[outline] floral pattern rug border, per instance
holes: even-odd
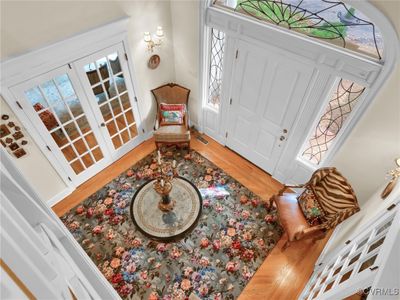
[[[174,243],[162,243],[151,240],[140,233],[134,226],[129,214],[130,202],[136,190],[148,180],[154,178],[156,166],[155,152],[150,154],[64,215],[61,219],[83,248],[123,299],[188,299],[191,293],[202,299],[236,299],[282,235],[282,229],[277,219],[276,210],[270,211],[264,201],[212,163],[193,150],[188,153],[177,150],[173,152],[167,152],[164,159],[177,160],[179,174],[194,183],[199,189],[203,198],[203,212],[196,228],[183,239]]]

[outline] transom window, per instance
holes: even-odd
[[[214,28],[212,28],[211,31],[210,57],[209,72],[209,80],[208,95],[207,104],[212,107],[218,109],[220,104],[221,98],[222,77],[223,73],[223,60],[224,56],[225,36],[224,32]]]
[[[346,120],[357,104],[361,96],[365,90],[365,88],[349,80],[340,79],[331,94],[329,102],[318,122],[308,139],[305,149],[302,153],[301,157],[315,164],[320,164],[321,160],[332,144],[343,126]]]
[[[290,29],[313,38],[319,39],[334,45],[364,54],[380,60],[383,54],[383,39],[380,30],[369,19],[369,18],[351,6],[340,1],[328,0],[215,0],[214,5],[232,10],[238,13],[253,17],[259,20]]]

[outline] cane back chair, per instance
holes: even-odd
[[[170,83],[161,86],[151,91],[156,101],[157,107],[157,116],[154,137],[156,145],[158,149],[164,144],[187,145],[190,149],[190,133],[189,126],[188,103],[190,90],[175,83]],[[162,116],[161,105],[164,104],[185,104],[185,110],[183,116],[183,124],[165,125],[162,124]]]

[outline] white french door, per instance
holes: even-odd
[[[232,79],[231,102],[228,119],[227,146],[245,157],[266,171],[272,174],[284,149],[284,145],[290,133],[309,84],[313,71],[313,67],[277,52],[266,46],[262,48],[238,39],[238,55]]]
[[[19,102],[36,131],[46,144],[48,149],[54,156],[47,155],[53,163],[55,158],[72,183],[78,185],[97,173],[109,163],[109,153],[98,126],[91,116],[91,111],[78,79],[73,71],[66,65],[12,87],[11,91]]]
[[[394,260],[389,261],[389,254],[398,241],[400,226],[400,217],[398,204],[389,206],[389,210],[378,216],[370,226],[366,226],[356,235],[356,239],[352,241],[348,241],[345,246],[341,249],[325,263],[315,269],[310,279],[299,298],[300,300],[322,299],[343,299],[369,287],[376,289],[383,289],[382,285],[375,286],[378,274],[388,276],[398,276],[398,269],[394,268],[395,271],[391,274],[385,274],[385,266],[389,264],[398,264],[398,257]],[[393,285],[385,292],[389,292],[391,287],[393,293],[397,288],[396,300],[398,295],[398,286]]]
[[[68,65],[63,66],[14,86],[10,89],[23,108],[27,117],[34,128],[36,134],[31,134],[43,139],[50,153],[46,153],[49,160],[60,174],[66,176],[76,187],[131,150],[143,140],[139,112],[123,45],[121,43],[80,59]]]
[[[88,100],[108,148],[114,160],[130,150],[142,141],[141,135],[142,129],[138,121],[140,118],[136,99],[130,75],[123,45],[123,43],[107,48],[74,62],[73,65],[83,85],[87,95]]]

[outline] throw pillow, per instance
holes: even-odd
[[[179,125],[183,124],[183,115],[181,111],[162,111],[162,118],[161,125],[170,125],[174,124],[175,125]]]
[[[324,219],[324,213],[315,197],[314,193],[310,190],[309,189],[305,189],[301,195],[297,199],[301,209],[306,219],[310,226],[313,226],[318,225],[323,223]]]
[[[161,126],[164,125],[182,125],[186,109],[186,105],[184,104],[169,104],[161,103],[160,105],[161,119]]]

